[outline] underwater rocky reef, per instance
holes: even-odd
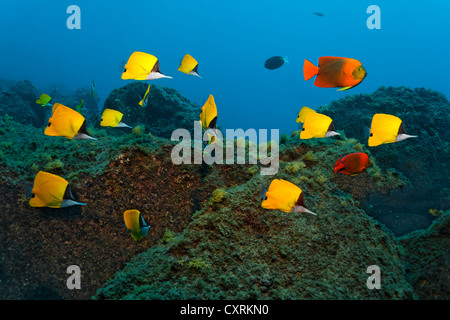
[[[148,86],[136,81],[112,91],[102,107],[119,110],[124,114],[123,121],[134,128],[103,128],[98,125],[100,114],[93,112],[87,121],[89,134],[99,139],[79,141],[43,135],[45,124],[29,123],[19,116],[24,104],[30,119],[40,119],[32,104],[41,94],[27,82],[30,98],[13,93],[0,96],[0,137],[0,200],[2,204],[0,219],[0,299],[430,299],[448,299],[450,283],[448,276],[450,210],[445,195],[426,204],[421,215],[429,218],[427,224],[415,225],[406,233],[395,232],[396,225],[376,218],[375,212],[383,206],[374,199],[388,200],[419,182],[424,191],[435,187],[445,194],[445,177],[440,177],[449,159],[424,169],[422,162],[448,151],[448,137],[440,135],[450,116],[441,110],[448,108],[448,101],[440,94],[427,89],[381,88],[372,94],[348,96],[319,109],[333,119],[342,136],[322,139],[300,140],[298,131],[280,138],[280,169],[274,176],[261,176],[261,164],[231,165],[174,165],[170,154],[176,143],[168,140],[172,131],[179,127],[191,128],[200,108],[173,89],[151,85],[150,108],[144,109],[137,104]],[[70,182],[75,197],[87,206],[56,209],[30,207],[24,192],[24,185],[32,182],[35,174],[41,170],[60,175]],[[396,114],[404,121],[406,132],[419,135],[418,139],[375,148],[367,148],[367,140],[351,121],[365,114],[368,120],[376,111]],[[261,208],[260,190],[274,178],[287,180],[299,186],[305,194],[305,205],[317,214],[283,212]],[[337,159],[352,152],[367,152],[373,164],[367,171],[357,176],[335,175],[332,168]],[[123,211],[138,208],[151,227],[148,235],[139,242],[134,241],[123,225]],[[71,265],[79,265],[82,275],[81,290],[68,290],[66,268]],[[368,290],[366,269],[372,264],[381,268],[381,289]],[[433,182],[429,184],[426,176],[416,177],[407,168],[426,170]],[[76,93],[65,100],[76,102],[79,97]],[[355,113],[350,117],[343,117],[342,110]],[[441,118],[432,121],[430,110]],[[433,122],[434,128],[421,128]]]
[[[145,108],[140,106],[139,103],[143,98],[148,86],[145,82],[132,82],[124,86],[113,90],[106,99],[102,111],[107,108],[119,111],[124,114],[123,118],[123,122],[131,126],[143,125],[147,131],[157,136],[169,139],[175,129],[182,128],[192,131],[194,121],[198,121],[202,107],[192,102],[180,94],[177,90],[152,84],[149,91],[149,103]]]
[[[448,209],[450,205],[450,191],[447,177],[450,176],[450,140],[446,129],[450,126],[450,118],[448,114],[450,103],[442,93],[423,88],[389,87],[381,87],[372,94],[349,95],[319,108],[319,112],[325,113],[333,119],[337,129],[342,131],[347,136],[362,141],[367,141],[367,135],[364,131],[364,127],[370,127],[372,116],[376,113],[384,113],[397,116],[402,120],[406,133],[419,136],[418,138],[410,139],[397,143],[384,144],[376,147],[369,148],[370,154],[377,164],[383,169],[394,168],[403,174],[411,182],[404,188],[393,192],[387,196],[376,194],[370,194],[366,204],[366,210],[384,223],[390,225],[393,232],[400,236],[417,229],[424,228],[430,224],[434,218],[432,214],[428,215],[423,214],[430,211],[433,213]]]

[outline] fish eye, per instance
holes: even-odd
[[[305,128],[302,128],[302,131],[305,131]]]
[[[266,200],[268,199],[267,196],[263,199]]]
[[[48,127],[51,126],[51,123],[48,123]]]
[[[374,136],[373,135],[373,133],[370,133],[370,137]]]
[[[36,194],[32,193],[31,198],[34,198],[36,196],[34,195]]]

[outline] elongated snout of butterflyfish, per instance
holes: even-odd
[[[198,63],[191,55],[187,54],[186,54],[183,59],[178,69],[180,71],[186,74],[201,77],[198,73]]]
[[[42,207],[59,208],[77,205],[87,205],[83,203],[75,201],[71,190],[67,180],[63,178],[53,174],[41,171],[39,171],[35,178],[29,202],[30,206],[35,207]]]
[[[56,102],[53,106],[52,115],[48,121],[48,125],[44,132],[46,135],[53,136],[61,136],[65,137],[69,139],[89,139],[98,140],[92,137],[87,134],[86,129],[86,123],[85,119],[81,114],[76,111]]]
[[[154,56],[150,54],[136,51],[130,56],[122,74],[121,78],[125,80],[133,79],[136,80],[152,80],[162,78],[173,78],[165,75],[160,71],[159,60]]]

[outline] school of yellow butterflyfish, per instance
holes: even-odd
[[[358,85],[363,81],[367,74],[361,63],[355,59],[339,57],[320,57],[317,66],[305,59],[303,69],[304,81],[315,77],[314,86],[328,88],[339,88],[338,91],[348,90]],[[29,200],[30,207],[40,207],[61,208],[76,205],[87,205],[74,199],[68,181],[56,175],[40,171],[35,177]],[[51,136],[60,136],[70,139],[97,139],[88,135],[86,128],[86,120],[81,113],[58,103],[50,104],[51,97],[44,92],[36,102],[44,107],[52,107],[52,113],[48,121],[44,134]],[[282,179],[274,179],[266,190],[263,186],[261,195],[262,201],[261,206],[266,209],[273,209],[285,212],[315,213],[306,208],[304,201],[304,193],[298,186]],[[378,113],[373,116],[368,139],[368,146],[372,147],[384,144],[398,142],[415,136],[406,134],[404,129],[402,120],[393,115]],[[125,80],[153,80],[163,78],[173,78],[161,73],[159,61],[156,57],[150,54],[136,51],[131,54],[124,68],[121,78]],[[296,122],[303,124],[299,139],[322,138],[340,135],[334,128],[333,120],[329,117],[305,106],[300,110]],[[352,176],[363,172],[371,163],[366,153],[352,153],[337,160],[334,169],[335,173],[339,172]],[[215,143],[218,139],[216,134],[217,110],[213,95],[211,94],[201,109],[199,120],[208,137],[208,143]],[[132,209],[124,211],[123,218],[123,224],[136,242],[147,235],[150,227],[145,221],[139,210]],[[116,110],[105,108],[101,117],[100,126],[132,128],[122,122],[123,114]],[[180,64],[178,71],[201,78],[198,72],[198,62],[191,55],[186,54]],[[276,57],[266,60],[265,67],[271,70],[279,68],[288,58]],[[150,84],[138,104],[144,108],[148,105],[150,96]],[[93,80],[90,94],[94,95],[95,85]]]

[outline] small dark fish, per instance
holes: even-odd
[[[319,12],[312,12],[312,14],[313,14],[320,17],[324,17],[324,14]]]
[[[287,57],[284,58],[280,56],[275,56],[270,58],[265,61],[265,68],[271,70],[279,68],[286,62],[288,62]]]

